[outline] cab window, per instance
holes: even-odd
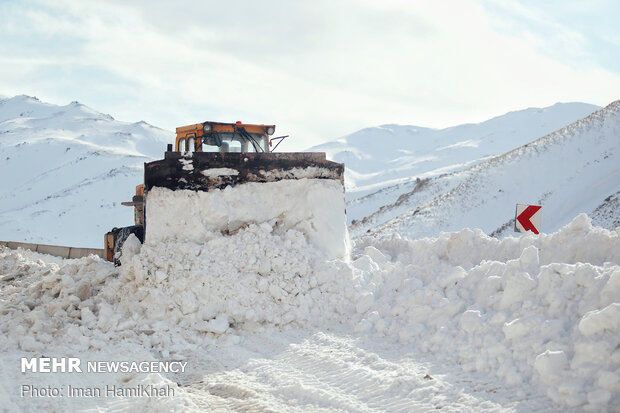
[[[210,135],[204,138],[201,147],[203,152],[259,152],[268,152],[268,141],[266,136],[258,133],[251,133],[251,139],[241,135],[239,133],[219,132],[220,133]]]
[[[185,152],[186,150],[186,143],[184,138],[180,138],[178,144],[178,148],[179,152]]]

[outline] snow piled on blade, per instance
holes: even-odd
[[[299,231],[274,229],[271,225],[264,223],[260,225],[251,224],[231,235],[212,234],[213,238],[203,242],[190,242],[145,244],[138,255],[127,255],[125,250],[122,259],[121,274],[112,290],[122,289],[127,296],[135,298],[121,300],[122,311],[114,317],[124,318],[128,314],[150,320],[154,329],[160,321],[200,332],[224,333],[229,327],[251,329],[266,323],[279,326],[291,324],[305,326],[319,320],[331,319],[335,321],[351,314],[351,305],[357,293],[353,286],[361,284],[361,280],[354,280],[352,269],[342,260],[329,261]]]
[[[337,180],[315,179],[301,179],[262,183],[248,183],[232,187],[228,186],[222,190],[217,189],[206,192],[201,191],[181,190],[174,191],[164,188],[153,188],[149,193],[147,199],[148,222],[146,234],[146,244],[151,245],[181,241],[203,243],[224,233],[231,234],[250,224],[259,224],[267,233],[273,230],[280,235],[290,229],[302,233],[313,246],[329,258],[345,258],[349,252],[349,238],[344,219],[345,203],[342,183]],[[229,246],[242,255],[244,250],[252,251],[252,244]],[[274,242],[271,249],[288,248],[289,242]]]
[[[184,406],[186,410],[219,403],[228,409],[255,406],[275,410],[371,410],[372,402],[391,403],[393,410],[435,409],[438,391],[450,397],[442,405],[481,411],[515,407],[515,403],[492,404],[495,391],[519,394],[523,403],[540,388],[556,406],[603,411],[620,409],[620,309],[620,232],[595,228],[584,214],[554,234],[497,239],[471,229],[418,240],[404,240],[397,236],[357,239],[351,261],[318,247],[317,239],[294,219],[265,217],[239,227],[217,217],[215,203],[221,201],[224,211],[234,207],[259,211],[274,206],[264,199],[255,197],[250,206],[238,203],[233,191],[223,197],[195,199],[184,193],[183,214],[168,210],[168,218],[187,216],[186,228],[198,212],[190,204],[212,207],[201,212],[219,222],[196,239],[179,231],[165,242],[152,238],[142,247],[134,237],[126,241],[120,270],[95,257],[64,261],[21,250],[0,249],[2,316],[0,349],[8,354],[49,354],[53,345],[82,355],[115,347],[117,359],[127,347],[160,360],[193,360],[193,373],[175,382],[186,381],[165,408]],[[447,388],[445,376],[457,376],[463,372],[496,377],[494,387],[481,393],[474,387],[466,397]],[[398,366],[421,354],[439,360],[443,374],[431,373],[414,378]],[[299,328],[312,338],[281,343],[277,337]],[[131,376],[130,381],[171,381],[165,376]],[[286,198],[288,189],[274,184],[272,196]],[[155,198],[164,209],[169,194],[162,190]],[[389,346],[393,350],[385,354],[371,352],[369,348]],[[23,407],[29,400],[7,395],[11,402]],[[214,364],[206,366],[195,361],[211,356]],[[21,374],[6,368],[7,376],[17,380]],[[340,369],[348,373],[332,384]]]

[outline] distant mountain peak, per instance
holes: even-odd
[[[132,209],[120,206],[120,202],[131,199],[137,185],[143,180],[143,162],[162,158],[168,143],[174,142],[174,133],[149,125],[143,121],[134,123],[122,122],[76,101],[61,106],[42,102],[25,94],[0,101],[0,189],[0,227],[3,239],[28,242],[69,245],[100,248],[103,234],[114,226],[130,225],[133,221]]]
[[[543,206],[543,232],[552,232],[569,222],[577,215],[584,212],[593,217],[597,224],[613,230],[620,217],[620,211],[614,213],[610,203],[620,191],[620,152],[618,132],[620,128],[620,101],[615,101],[605,107],[505,152],[443,174],[427,175],[426,179],[416,182],[410,177],[405,181],[364,192],[360,190],[361,197],[351,199],[346,207],[348,212],[365,211],[366,215],[352,226],[352,234],[361,234],[367,231],[389,234],[394,232],[414,238],[437,235],[441,231],[452,231],[467,227],[479,228],[494,236],[508,235],[513,226],[515,203],[529,203]],[[543,116],[530,109],[532,121]],[[490,125],[501,126],[501,122],[497,119]],[[528,114],[522,111],[518,117]],[[546,109],[545,114],[554,112]]]

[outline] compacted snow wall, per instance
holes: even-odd
[[[203,243],[223,233],[231,234],[251,224],[265,224],[276,231],[292,229],[301,232],[312,245],[330,259],[337,258],[344,259],[349,254],[349,239],[346,225],[344,188],[340,180],[322,179],[298,179],[264,183],[247,183],[233,187],[229,186],[222,190],[217,189],[207,192],[184,190],[173,191],[165,188],[153,188],[148,192],[146,204],[147,222],[145,244],[154,246],[160,243],[185,242]]]

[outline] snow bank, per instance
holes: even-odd
[[[208,192],[178,191],[156,188],[150,191],[147,198],[146,242],[143,246],[133,235],[124,244],[120,270],[94,257],[48,263],[29,251],[3,251],[4,264],[19,274],[9,279],[15,284],[4,291],[12,304],[3,312],[10,316],[3,325],[3,331],[17,331],[13,344],[25,351],[40,351],[44,344],[59,339],[78,345],[100,349],[120,336],[138,341],[162,357],[179,357],[207,334],[222,334],[240,329],[252,330],[263,326],[307,326],[330,321],[339,322],[355,311],[351,306],[363,285],[363,278],[354,275],[348,263],[349,240],[345,224],[343,187],[338,180],[302,179],[257,184],[251,183]]]
[[[168,328],[176,326],[201,332],[224,333],[229,327],[251,329],[262,324],[307,326],[325,318],[335,321],[352,313],[350,306],[361,287],[362,278],[355,279],[351,268],[342,260],[330,261],[298,231],[278,229],[266,222],[260,225],[251,224],[230,235],[210,234],[209,240],[202,243],[188,242],[145,244],[138,255],[123,253],[121,274],[113,287],[105,292],[113,299],[116,288],[122,289],[125,297],[121,300],[117,317],[121,319],[148,320],[152,327],[164,322]]]
[[[312,245],[323,253],[330,259],[337,258],[344,259],[349,254],[349,241],[344,213],[345,209],[344,190],[341,181],[328,179],[299,179],[265,183],[250,183],[207,192],[199,192],[187,190],[175,191],[164,188],[153,188],[147,196],[147,220],[146,245],[155,245],[159,243],[190,242],[201,244],[210,240],[222,233],[232,233],[251,224],[265,224],[277,233],[282,229],[293,229],[302,233]]]
[[[42,354],[52,344],[99,351],[127,340],[161,359],[183,360],[210,340],[220,340],[223,346],[240,341],[238,336],[269,326],[329,330],[339,325],[350,334],[380,341],[389,340],[397,344],[404,355],[420,350],[430,353],[447,364],[460,365],[464,370],[495,375],[509,386],[537,386],[557,405],[600,411],[618,411],[620,400],[620,229],[614,232],[592,227],[588,218],[581,216],[555,234],[496,240],[475,229],[443,234],[436,238],[409,240],[393,237],[358,239],[351,261],[330,258],[293,220],[262,220],[222,232],[228,221],[213,231],[200,234],[200,242],[176,232],[174,242],[148,242],[143,246],[133,237],[126,242],[120,270],[94,256],[73,261],[57,259],[26,251],[0,249],[1,290],[0,349]],[[197,202],[187,195],[187,203]]]
[[[592,227],[586,215],[580,215],[570,224],[555,234],[497,240],[486,236],[480,231],[464,230],[454,233],[443,233],[437,238],[410,241],[397,237],[360,240],[356,246],[362,253],[351,265],[373,275],[370,287],[358,301],[357,310],[363,317],[356,328],[358,332],[385,335],[462,365],[465,370],[494,373],[509,384],[533,383],[542,386],[555,403],[565,406],[588,406],[596,411],[620,406],[620,228],[614,232]]]

